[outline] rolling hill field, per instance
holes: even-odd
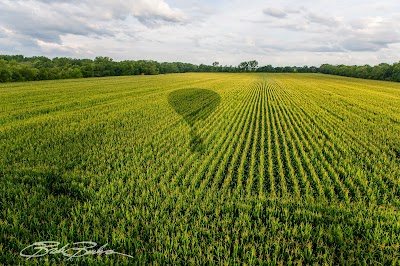
[[[316,74],[240,74],[195,73],[148,76],[132,76],[0,84],[0,264],[9,265],[133,265],[225,265],[305,265],[314,264],[399,265],[400,256],[400,84]],[[91,241],[121,254],[87,255],[69,260],[62,254],[48,254],[33,259],[22,256],[35,253],[34,247],[23,249],[38,241],[57,241],[62,246],[83,241]]]

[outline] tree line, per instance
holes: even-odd
[[[197,65],[189,63],[175,62],[160,62],[149,60],[128,60],[116,62],[112,58],[106,57],[96,57],[94,60],[90,59],[78,59],[61,57],[57,57],[52,59],[42,56],[26,57],[22,55],[0,55],[0,82],[8,82],[78,78],[114,76],[139,75],[152,75],[174,73],[199,72],[257,72],[280,73],[321,73],[353,77],[384,80],[400,81],[400,63],[396,63],[392,65],[386,64],[381,64],[377,66],[356,66],[334,65],[325,64],[319,67],[311,66],[312,67],[305,66],[299,67],[295,66],[275,67],[271,65],[263,66],[259,67],[256,60],[242,62],[237,66],[223,66],[218,62],[214,62],[210,65],[201,64]]]
[[[390,81],[400,82],[400,62],[392,64],[382,63],[378,65],[374,66],[367,65],[359,66],[355,65],[351,66],[341,65],[336,65],[324,64],[320,66],[319,71],[320,73],[336,75],[351,77],[367,79],[381,80]]]
[[[223,66],[219,62],[215,62],[210,65],[201,64],[197,65],[188,63],[176,62],[160,62],[149,60],[128,60],[116,62],[112,58],[106,57],[96,57],[94,60],[90,59],[78,59],[61,57],[57,57],[52,59],[42,56],[26,57],[22,55],[0,55],[0,82],[9,82],[63,79],[114,76],[139,75],[152,75],[172,73],[201,72],[301,72],[317,72],[317,68],[299,67],[300,68],[288,67],[275,67],[270,66],[262,67],[258,67],[258,62],[255,60],[240,63],[238,66]]]

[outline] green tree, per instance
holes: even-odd
[[[256,70],[258,66],[258,62],[256,60],[252,60],[252,61],[247,62],[248,68],[249,69],[252,71],[255,71]]]
[[[12,73],[10,69],[6,60],[1,59],[0,62],[0,82],[8,82],[12,81]]]
[[[239,71],[244,72],[248,71],[249,67],[249,66],[248,62],[244,61],[245,62],[241,62],[238,66]]]

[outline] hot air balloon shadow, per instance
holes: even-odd
[[[168,101],[170,105],[183,118],[190,127],[190,148],[192,152],[202,152],[205,148],[203,139],[198,135],[197,123],[198,121],[207,119],[214,111],[220,103],[221,98],[218,93],[207,89],[187,88],[189,89],[182,89],[176,90],[172,92],[168,95]]]

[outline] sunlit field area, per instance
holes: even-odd
[[[147,265],[221,265],[225,264],[270,265],[346,264],[375,265],[399,265],[400,257],[400,84],[316,74],[268,74],[246,73],[240,74],[195,73],[180,74],[79,79],[0,84],[0,264],[9,265],[130,265],[134,264]],[[49,254],[45,256],[28,258],[23,255],[36,253],[35,249],[26,247],[40,241],[60,241],[60,247],[77,242],[89,241],[119,253],[90,255],[68,261],[63,254]]]

